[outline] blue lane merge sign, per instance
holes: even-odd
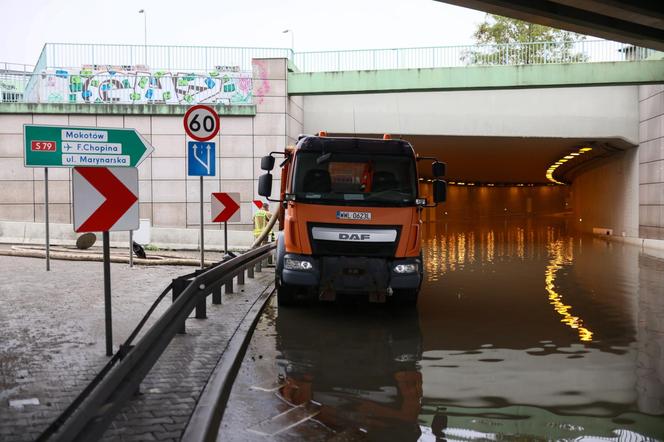
[[[187,154],[188,160],[188,176],[216,176],[215,159],[215,142],[201,142],[189,141],[188,144]]]

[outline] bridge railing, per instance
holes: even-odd
[[[252,58],[292,58],[291,49],[281,48],[247,47],[180,46],[156,45],[91,44],[63,43],[46,43],[40,56],[40,61],[46,68],[79,67],[86,65],[137,66],[145,66],[154,71],[176,72],[180,71],[204,73],[223,67],[235,67],[242,71],[250,71]]]
[[[530,42],[506,44],[332,51],[298,52],[283,48],[270,48],[140,45],[127,45],[46,43],[35,66],[0,63],[0,102],[75,103],[150,103],[183,104],[208,103],[251,104],[251,63],[253,58],[289,58],[301,72],[454,67],[485,65],[501,66],[564,63],[581,63],[631,61],[653,58],[664,58],[664,53],[621,43],[603,40],[579,40],[558,42]]]
[[[475,65],[513,65],[567,63],[581,63],[642,60],[654,56],[657,52],[653,50],[605,40],[581,40],[561,42],[534,42],[457,46],[331,51],[299,52],[294,53],[294,63],[301,72],[401,69],[451,67],[459,67]]]

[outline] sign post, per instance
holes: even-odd
[[[188,169],[188,176],[199,176],[200,182],[200,253],[201,269],[205,268],[204,257],[204,216],[203,195],[204,189],[203,176],[215,176],[216,172],[215,167],[216,162],[215,157],[215,142],[206,142],[212,139],[219,133],[220,127],[220,120],[218,114],[212,107],[204,105],[196,105],[188,109],[184,116],[183,122],[186,133],[197,142],[188,142],[187,147]]]
[[[74,219],[74,231],[79,232],[103,232],[103,255],[106,351],[107,356],[113,356],[112,336],[110,257],[110,246],[109,231],[129,231],[137,229],[139,225],[138,186],[138,172],[136,168],[110,168],[78,167],[73,169],[72,179]]]
[[[227,193],[219,192],[217,193],[212,193],[211,204],[211,212],[212,222],[224,222],[224,246],[226,255],[228,252],[227,222],[241,222],[240,203],[240,193]]]
[[[46,262],[46,270],[50,272],[50,245],[49,222],[49,215],[48,204],[49,206],[48,197],[48,167],[44,167],[44,173],[45,195],[44,193],[45,201],[45,240]]]

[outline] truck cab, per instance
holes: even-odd
[[[283,154],[280,200],[284,209],[278,237],[275,278],[279,305],[290,305],[304,296],[333,301],[339,293],[367,294],[371,302],[383,302],[392,297],[399,303],[414,306],[422,282],[423,270],[420,241],[421,227],[420,212],[428,203],[418,195],[417,157],[411,145],[403,140],[392,139],[388,136],[380,139],[329,137],[321,135],[300,137],[298,144],[282,153],[273,153],[262,160],[262,168],[269,172],[259,178],[259,194],[268,198],[271,193],[272,176],[269,171],[274,167],[274,154]],[[445,182],[436,178],[433,185],[435,204],[445,199]],[[434,161],[432,170],[437,177],[444,174],[444,164]]]

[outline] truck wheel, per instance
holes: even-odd
[[[295,288],[284,284],[277,281],[276,285],[277,287],[277,302],[278,306],[283,307],[293,306],[296,303]]]
[[[419,289],[402,289],[400,290],[395,290],[392,296],[394,303],[398,306],[408,308],[414,308],[417,304]]]

